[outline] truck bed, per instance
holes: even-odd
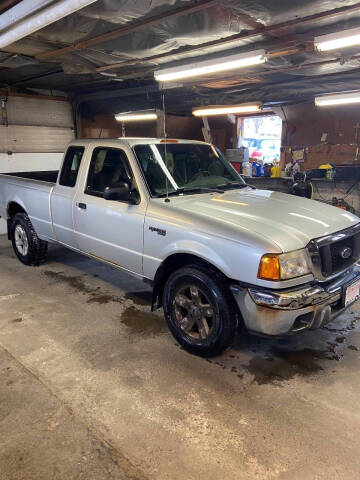
[[[52,240],[54,236],[52,228],[52,223],[50,211],[50,199],[57,177],[57,172],[16,172],[9,174],[0,174],[0,216],[6,219],[8,205],[12,203],[16,204],[26,212],[30,219],[39,237],[46,240]]]
[[[23,172],[19,172],[5,173],[1,175],[4,175],[13,176],[21,178],[25,178],[29,179],[42,181],[52,183],[56,183],[58,174],[58,171],[54,170],[56,171],[39,171]]]

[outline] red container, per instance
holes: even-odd
[[[241,162],[230,162],[235,169],[238,173],[241,173]]]

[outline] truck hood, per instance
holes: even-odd
[[[276,247],[285,252],[305,247],[311,239],[321,237],[349,227],[360,222],[359,218],[348,212],[321,202],[273,191],[252,189],[248,187],[240,190],[227,191],[223,194],[201,194],[171,198],[171,207],[180,212],[198,219],[204,225],[201,220],[205,220],[211,232],[226,236],[231,224],[232,231],[245,232],[269,241]]]

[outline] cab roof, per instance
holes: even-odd
[[[168,138],[164,139],[164,138],[135,137],[121,137],[109,139],[111,138],[102,139],[104,138],[82,139],[76,139],[71,142],[70,145],[109,145],[120,144],[118,145],[126,144],[132,147],[132,146],[142,144],[157,144],[166,143],[171,144],[176,143],[199,144],[208,145],[208,143],[203,141],[195,140],[178,139]]]

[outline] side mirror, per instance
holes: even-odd
[[[104,192],[104,199],[109,200],[121,201],[126,202],[133,204],[139,203],[139,195],[137,191],[131,191],[129,182],[119,182],[113,187],[107,187]]]

